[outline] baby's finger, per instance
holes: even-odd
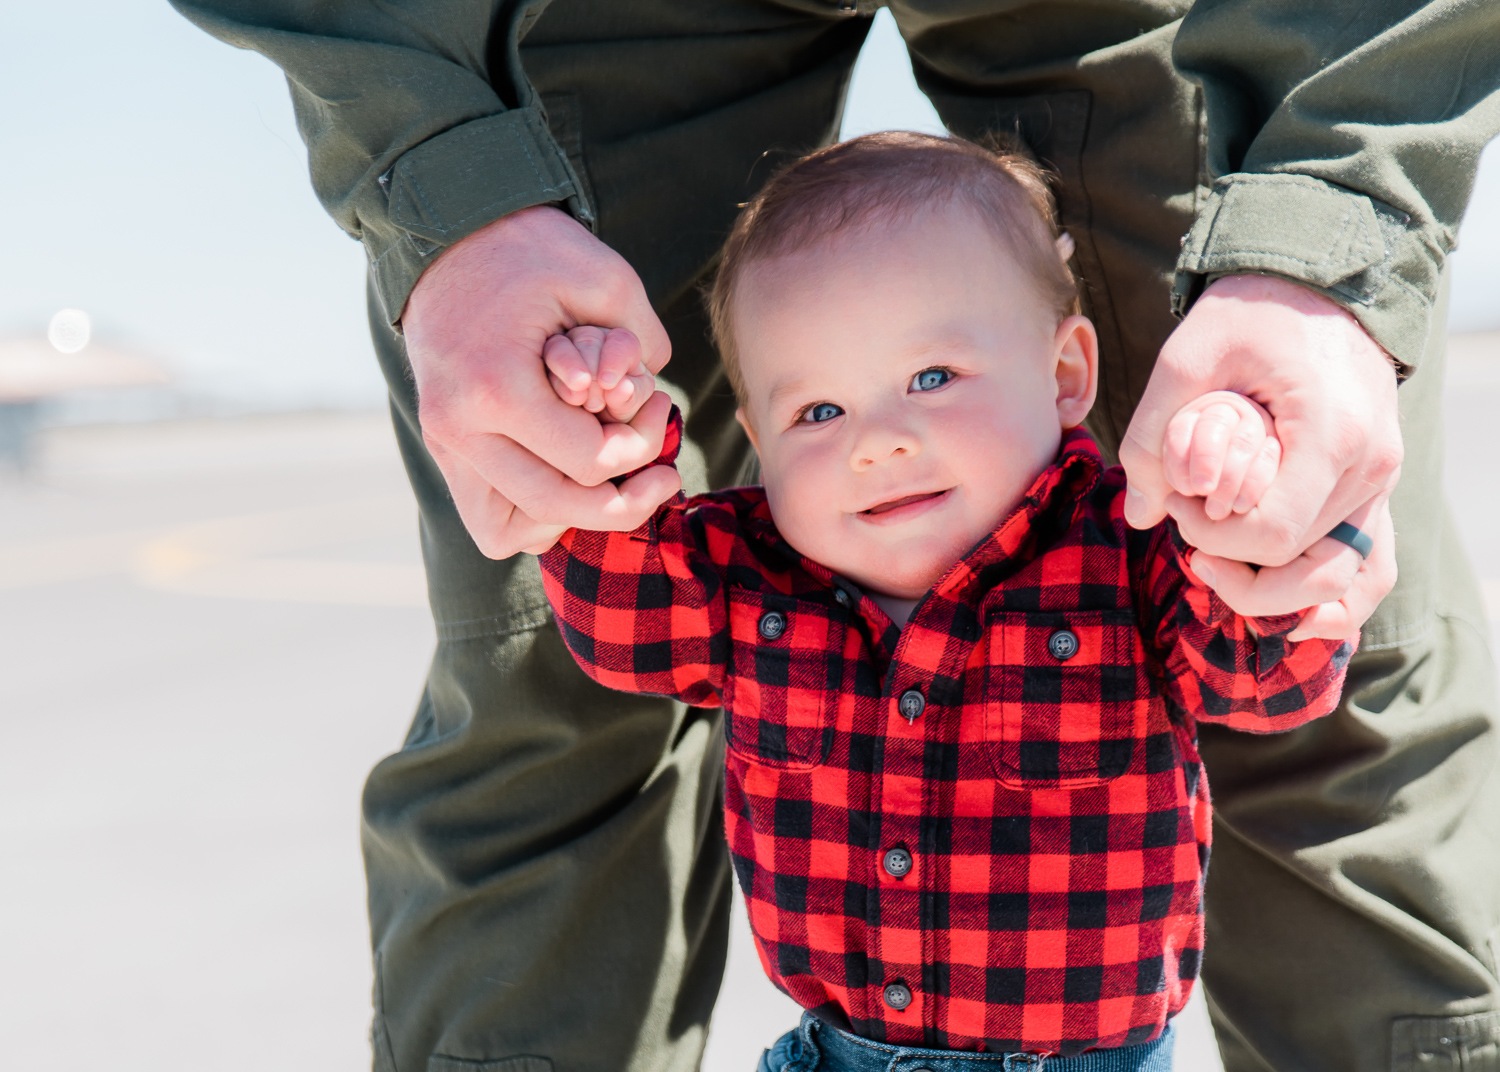
[[[547,339],[543,348],[543,359],[549,374],[548,378],[559,398],[570,405],[582,406],[588,398],[589,389],[594,379],[591,369],[574,343],[565,335],[554,335]]]
[[[1231,513],[1246,475],[1267,437],[1265,427],[1258,414],[1250,411],[1239,411],[1237,424],[1231,434],[1225,447],[1218,481],[1207,497],[1205,512],[1211,520],[1221,520]]]
[[[640,364],[633,373],[624,378],[614,388],[604,392],[607,416],[614,420],[629,422],[655,391],[655,380],[644,364]]]
[[[642,350],[636,335],[625,329],[613,329],[602,338],[596,376],[603,390],[609,392],[629,376],[635,373],[638,367],[644,369]]]
[[[1272,436],[1266,438],[1248,467],[1233,504],[1233,512],[1243,515],[1256,506],[1274,481],[1280,466],[1281,448],[1279,440]]]
[[[1163,473],[1172,489],[1185,496],[1193,496],[1189,471],[1189,465],[1195,428],[1202,411],[1200,407],[1189,404],[1174,415],[1166,430],[1163,440],[1161,457]]]
[[[570,330],[567,335],[577,348],[591,375],[587,401],[582,402],[583,408],[593,413],[598,413],[605,409],[604,389],[599,379],[599,371],[604,346],[611,331],[591,325],[580,325]]]
[[[1189,455],[1189,484],[1192,495],[1209,496],[1218,485],[1232,438],[1241,424],[1241,412],[1228,403],[1216,403],[1205,407],[1195,425]]]

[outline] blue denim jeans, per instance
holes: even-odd
[[[1174,1030],[1171,1022],[1156,1040],[1136,1046],[1095,1050],[1072,1057],[1041,1057],[1025,1053],[999,1053],[987,1054],[897,1046],[866,1040],[826,1024],[805,1013],[799,1027],[785,1034],[761,1056],[756,1072],[1044,1072],[1171,1072]]]

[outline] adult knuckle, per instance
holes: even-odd
[[[1264,558],[1261,565],[1282,566],[1294,560],[1301,552],[1301,543],[1304,533],[1304,527],[1297,519],[1283,515],[1274,515],[1267,519],[1263,532],[1262,551]]]
[[[1404,460],[1404,445],[1398,440],[1394,442],[1387,441],[1377,445],[1371,450],[1369,460],[1369,469],[1378,482],[1389,476],[1400,468]]]
[[[438,394],[423,394],[418,401],[418,420],[425,441],[430,445],[434,440],[444,444],[451,439],[455,420],[455,408],[450,399]]]

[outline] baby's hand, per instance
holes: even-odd
[[[607,329],[591,326],[578,326],[563,335],[548,337],[542,354],[554,390],[563,401],[599,415],[602,421],[628,423],[652,396],[655,388],[654,377],[639,358],[640,349],[631,333],[623,329]]]
[[[1232,391],[1211,391],[1179,409],[1167,428],[1162,462],[1168,482],[1183,496],[1205,498],[1204,511],[1211,520],[1221,520],[1233,513],[1246,513],[1257,505],[1278,472],[1281,450],[1270,414],[1252,399]]]

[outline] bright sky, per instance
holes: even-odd
[[[7,14],[8,57],[0,70],[0,136],[10,152],[0,175],[0,202],[12,206],[0,261],[0,334],[41,334],[56,309],[79,307],[93,315],[96,338],[166,357],[178,369],[184,388],[247,408],[378,404],[382,395],[364,328],[364,257],[325,216],[309,190],[304,156],[280,74],[266,60],[219,45],[175,14],[162,0],[74,0],[12,5]],[[1491,146],[1454,265],[1454,329],[1500,328],[1500,154]],[[915,89],[894,25],[882,11],[856,76],[844,132],[895,127],[939,129],[935,113]]]

